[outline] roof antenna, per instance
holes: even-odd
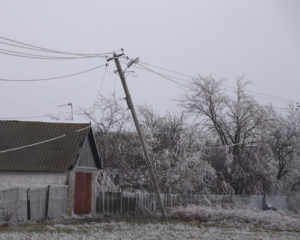
[[[72,103],[69,102],[68,104],[60,105],[56,107],[69,106],[71,106],[71,121],[74,121],[73,114],[73,110]]]

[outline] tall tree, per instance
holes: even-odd
[[[246,94],[245,87],[248,83],[241,77],[236,80],[236,89],[234,96],[230,96],[225,93],[223,84],[224,80],[216,80],[211,77],[204,77],[200,76],[192,80],[189,86],[189,90],[183,94],[179,102],[181,107],[190,114],[196,117],[198,123],[205,126],[207,130],[215,136],[216,142],[223,146],[230,157],[226,159],[233,159],[229,164],[224,161],[221,167],[219,163],[219,170],[227,179],[235,190],[235,194],[249,193],[254,191],[254,189],[261,188],[262,181],[266,179],[261,179],[258,167],[261,160],[257,159],[258,157],[253,154],[253,149],[258,149],[257,143],[260,141],[260,125],[264,119],[264,108],[260,106],[252,96]],[[212,165],[219,162],[219,159],[213,159]]]

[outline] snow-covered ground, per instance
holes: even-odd
[[[6,232],[0,232],[0,239],[35,239],[39,240],[62,239],[148,239],[232,239],[300,239],[300,232],[296,231],[278,231],[270,229],[256,227],[252,228],[246,227],[236,227],[213,224],[188,223],[176,221],[172,221],[165,223],[158,221],[145,221],[141,222],[137,221],[125,222],[124,221],[116,222],[85,223],[81,224],[76,223],[70,224],[62,224],[60,223],[48,225],[43,225],[35,224],[24,227],[11,228]]]
[[[244,226],[253,227],[258,226],[266,228],[285,230],[300,231],[300,213],[295,213],[288,211],[264,211],[257,208],[251,205],[246,205],[241,203],[231,204],[211,204],[210,202],[210,206],[201,204],[197,206],[197,205],[180,206],[172,208],[169,216],[181,220],[203,222],[219,223],[234,226]]]

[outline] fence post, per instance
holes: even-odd
[[[120,216],[124,215],[123,214],[123,208],[122,210],[123,206],[123,192],[121,192],[120,199]]]
[[[50,191],[50,185],[48,185],[48,187],[46,197],[46,212],[45,216],[46,214],[45,218],[47,219],[48,217],[49,209],[49,205]]]
[[[31,216],[30,203],[30,188],[28,188],[27,191],[27,212],[28,210],[27,216],[28,220],[31,220]]]

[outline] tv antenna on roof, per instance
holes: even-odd
[[[73,118],[73,110],[72,103],[67,103],[69,104],[60,105],[56,107],[69,106],[71,106],[71,121],[75,120]]]

